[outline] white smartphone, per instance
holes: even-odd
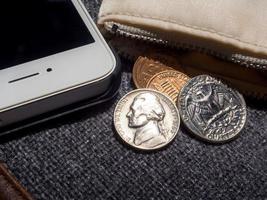
[[[73,103],[78,101],[99,95],[105,92],[111,84],[111,77],[116,67],[116,60],[111,50],[105,42],[83,4],[80,0],[28,0],[24,1],[18,0],[8,1],[1,2],[0,13],[0,22],[1,26],[0,37],[0,90],[1,94],[0,103],[0,128],[29,118]]]

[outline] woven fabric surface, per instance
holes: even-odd
[[[32,130],[23,136],[0,142],[0,159],[4,160],[10,169],[18,179],[37,200],[74,200],[105,199],[184,199],[195,200],[200,199],[207,200],[211,199],[262,200],[267,199],[267,105],[256,101],[248,103],[248,121],[240,137],[233,141],[224,145],[210,145],[195,139],[182,128],[173,142],[165,149],[151,153],[143,153],[132,149],[124,145],[117,136],[113,126],[113,113],[116,103],[120,97],[134,88],[132,83],[131,70],[132,63],[122,60],[123,71],[121,88],[117,97],[114,101],[85,110],[46,124]],[[84,0],[85,5],[94,19],[96,19],[101,0]]]

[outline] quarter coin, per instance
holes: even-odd
[[[133,80],[137,88],[145,88],[147,84],[147,83],[156,73],[170,69],[173,69],[157,61],[152,60],[145,57],[139,57],[136,62],[133,68]]]
[[[167,97],[159,92],[149,89],[139,89],[131,92],[125,95],[118,103],[115,109],[114,116],[114,125],[116,130],[123,141],[135,148],[145,150],[153,150],[161,148],[165,146],[171,142],[175,137],[179,131],[180,123],[180,119],[178,110],[172,100]]]
[[[222,143],[230,140],[236,137],[242,130],[245,124],[247,115],[246,106],[243,96],[235,90],[230,88],[222,83],[222,82],[210,76],[205,75],[201,75],[191,79],[183,88],[181,91],[177,102],[181,118],[186,127],[197,136],[209,142]]]
[[[178,71],[174,70],[168,70],[158,73],[151,78],[147,84],[146,88],[150,88],[156,90],[165,94],[173,100],[173,102],[176,102],[178,97],[179,92],[180,92],[183,87],[190,79],[188,76]]]

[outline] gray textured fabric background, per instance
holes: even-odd
[[[35,199],[52,200],[61,200],[116,199],[188,199],[192,200],[201,199],[205,200],[216,199],[262,200],[267,198],[267,106],[259,102],[248,103],[248,121],[244,130],[239,138],[232,142],[224,145],[208,145],[193,138],[182,129],[173,143],[163,150],[148,154],[132,150],[123,144],[116,136],[113,130],[112,117],[115,104],[122,95],[133,89],[131,78],[131,63],[123,62],[123,81],[118,98],[113,102],[98,106],[49,123],[33,130],[22,137],[2,142],[0,146],[0,158],[4,159],[9,167],[18,179],[33,195]],[[101,1],[95,0],[83,0],[94,19],[96,17]]]

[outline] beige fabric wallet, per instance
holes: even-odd
[[[111,40],[112,45],[122,54],[132,59],[140,55],[144,56],[153,54],[153,50],[156,54],[166,54],[179,62],[184,68],[186,72],[193,76],[199,74],[207,73],[224,79],[245,94],[260,98],[267,99],[267,14],[266,10],[267,6],[267,1],[263,0],[252,1],[236,0],[219,0],[215,1],[211,0],[103,0],[99,15],[98,23],[100,28]]]

